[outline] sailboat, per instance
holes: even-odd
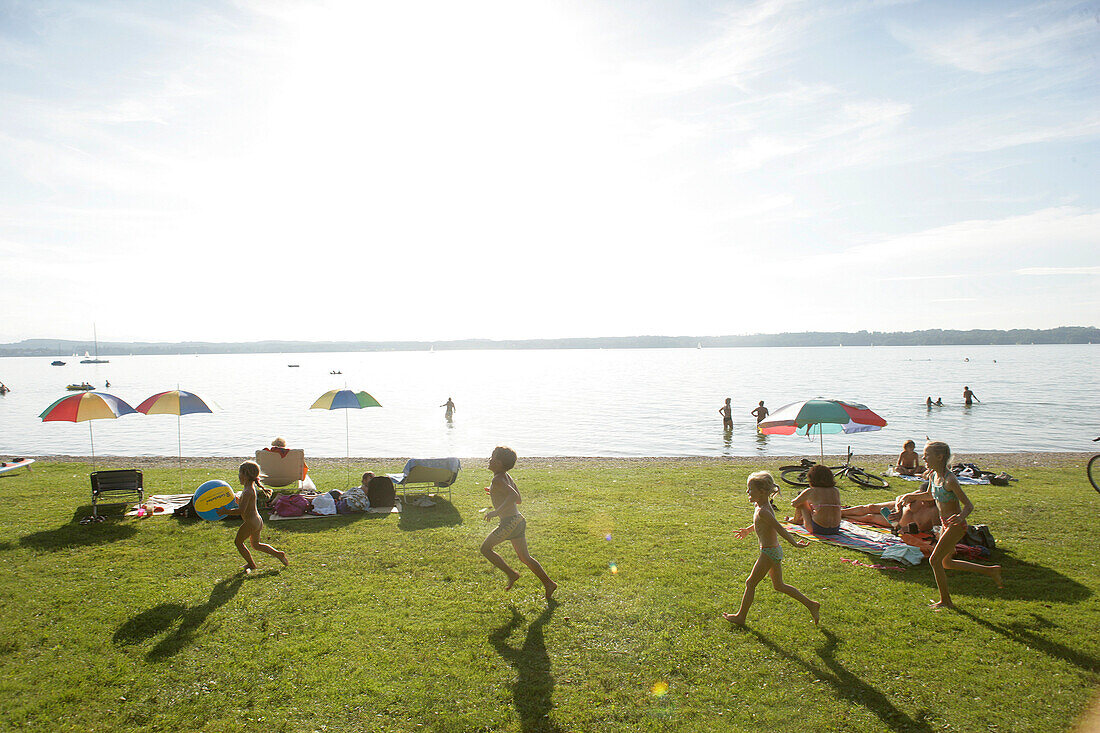
[[[101,360],[98,356],[98,339],[95,325],[93,325],[93,329],[95,349],[95,358],[91,358],[86,350],[84,358],[79,362],[82,364],[94,364],[109,363],[109,360]]]

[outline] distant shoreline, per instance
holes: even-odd
[[[1100,344],[1100,329],[1093,327],[1066,326],[1052,329],[972,330],[946,330],[936,329],[900,332],[863,331],[853,332],[794,332],[790,333],[706,336],[661,336],[655,335],[543,339],[474,339],[418,341],[284,341],[228,342],[93,342],[50,339],[27,339],[16,343],[0,344],[0,356],[57,358],[66,359],[66,355],[95,351],[99,357],[130,355],[177,355],[262,353],[271,354],[412,351],[604,349],[803,347],[924,346],[982,346]]]
[[[607,464],[659,464],[724,463],[734,466],[758,466],[765,468],[797,462],[806,454],[783,456],[673,457],[520,457],[516,469],[563,469],[576,465],[600,463]],[[1062,467],[1079,464],[1083,467],[1094,452],[1019,452],[1015,453],[961,453],[952,457],[952,462],[972,462],[983,468],[1007,469],[1029,467]],[[175,468],[180,464],[177,456],[95,456],[96,468]],[[240,463],[254,457],[250,455],[237,457],[183,457],[183,467],[236,470]],[[881,471],[896,460],[896,454],[858,454],[853,457],[853,463],[873,471]],[[368,464],[400,467],[409,457],[352,457],[349,462],[360,465]],[[91,456],[53,455],[37,456],[26,454],[28,458],[44,463],[91,463]],[[307,456],[307,462],[314,468],[343,468],[348,460],[342,457]],[[487,456],[460,458],[464,472],[484,468]],[[843,455],[826,455],[826,463],[843,462]],[[1083,474],[1082,481],[1088,484]]]

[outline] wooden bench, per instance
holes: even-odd
[[[139,470],[129,469],[121,470],[106,470],[96,471],[90,474],[92,493],[93,516],[98,516],[98,504],[102,498],[122,497],[136,495],[136,503],[141,504],[143,500],[143,473]],[[127,501],[115,503],[132,503]]]

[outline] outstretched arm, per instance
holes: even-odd
[[[776,517],[769,512],[767,513],[761,512],[761,515],[765,517],[764,521],[772,523],[778,534],[795,546],[804,547],[809,545],[809,541],[805,539],[797,538],[793,535],[780,523]]]

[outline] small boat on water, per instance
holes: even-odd
[[[342,371],[338,370],[334,370],[329,372],[331,373],[329,374],[335,375],[342,374]]]
[[[288,367],[291,368],[298,368],[299,366],[299,364],[288,364]]]
[[[86,382],[79,384],[70,384],[65,388],[70,391],[89,391],[94,389],[94,386]]]
[[[51,362],[52,367],[53,366],[62,366],[66,365],[66,362],[59,360],[55,360]]]

